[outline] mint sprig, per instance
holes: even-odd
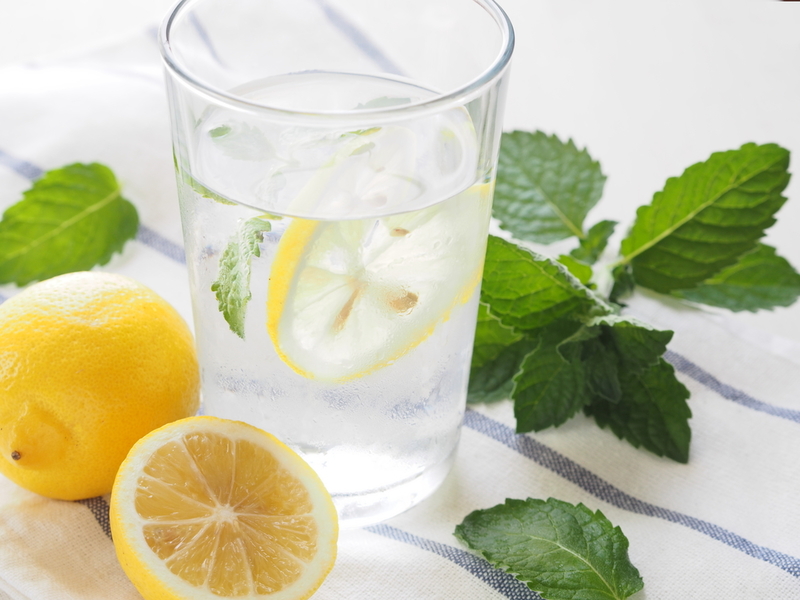
[[[270,222],[259,217],[244,220],[228,243],[220,259],[218,276],[210,288],[215,292],[219,308],[231,330],[244,340],[245,334],[245,319],[247,305],[252,296],[250,289],[251,259],[260,256],[260,244],[263,240],[263,234],[271,230]]]
[[[477,361],[473,361],[468,398],[470,402],[496,401],[504,394],[513,400],[518,432],[536,431],[561,424],[581,410],[631,444],[680,462],[688,462],[690,440],[688,392],[663,357],[672,334],[622,315],[622,300],[640,286],[681,298],[738,311],[790,306],[800,295],[800,274],[771,247],[758,243],[786,199],[781,195],[788,182],[789,151],[774,144],[744,144],[740,149],[712,154],[708,160],[691,166],[679,177],[669,179],[650,205],[640,208],[615,262],[602,258],[617,223],[603,220],[583,232],[583,220],[598,198],[586,190],[601,191],[604,180],[598,163],[583,150],[545,134],[517,131],[503,136],[494,216],[521,244],[490,237],[481,297],[482,307],[475,342]],[[550,242],[573,234],[579,245],[556,261],[526,248],[525,242]]]
[[[619,527],[615,527],[600,511],[593,512],[582,504],[574,505],[555,499],[542,500],[529,498],[525,500],[507,499],[505,503],[492,508],[471,512],[455,530],[455,536],[471,549],[477,552],[494,566],[513,575],[547,600],[624,600],[644,587],[643,581],[628,555],[629,542]]]
[[[593,160],[585,150],[580,150],[570,141],[563,143],[557,137],[538,132],[515,131],[503,134],[494,199],[493,215],[502,223],[503,228],[512,233],[517,239],[541,243],[550,243],[573,236],[584,239],[583,222],[589,211],[600,199],[606,178],[601,171],[599,163]]]
[[[0,221],[0,283],[14,283],[19,286],[70,272],[87,270],[97,265],[106,264],[115,252],[120,252],[127,241],[135,237],[139,224],[138,214],[134,206],[122,196],[121,187],[111,169],[98,163],[84,164],[77,163],[46,172],[42,177],[36,180],[20,201],[6,209]]]
[[[761,309],[782,306],[791,306],[800,294],[800,276],[786,259],[778,256],[775,249],[763,244],[758,244],[754,250],[740,257],[736,263],[724,269],[692,289],[674,291],[673,295],[695,302],[727,309],[733,311],[748,311],[755,312]]]
[[[744,144],[740,149],[715,153],[706,161],[688,167],[680,177],[670,178],[662,191],[656,193],[651,204],[638,209],[636,220],[628,235],[622,242],[620,265],[631,264],[634,279],[638,284],[663,293],[691,288],[715,275],[755,248],[758,241],[775,221],[774,215],[787,199],[781,195],[789,181],[789,152],[775,144],[756,145]]]

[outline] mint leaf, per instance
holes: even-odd
[[[588,285],[593,274],[592,268],[587,264],[577,259],[570,255],[562,255],[558,257],[558,262],[565,266],[570,273],[574,276],[584,285]]]
[[[499,319],[491,314],[486,304],[479,303],[475,337],[473,348],[472,361],[472,367],[480,366],[494,359],[507,347],[522,339],[523,335],[512,328],[503,325]]]
[[[757,145],[749,143],[736,150],[714,153],[707,161],[690,166],[680,177],[668,179],[663,190],[655,194],[651,204],[638,209],[636,221],[621,246],[622,264],[631,264],[636,283],[662,293],[690,288],[714,276],[726,267],[735,263],[740,256],[753,250],[766,229],[775,222],[773,216],[786,200],[781,194],[788,183],[789,152],[774,144]]]
[[[617,266],[612,269],[613,282],[613,286],[609,295],[609,300],[614,303],[618,303],[623,298],[627,297],[634,291],[636,284],[634,280],[632,270],[630,265],[626,264]]]
[[[237,203],[218,194],[205,186],[197,180],[187,171],[179,170],[178,173],[178,177],[200,196],[212,200],[221,204],[230,205],[235,205]]]
[[[493,214],[501,223],[501,227],[519,239],[546,244],[573,236],[583,237],[583,222],[588,212],[600,199],[605,181],[599,165],[585,150],[578,150],[571,140],[563,144],[556,136],[548,136],[541,132],[514,131],[502,135],[494,199]]]
[[[800,276],[787,260],[777,255],[775,249],[767,245],[759,244],[755,250],[741,257],[738,262],[692,289],[674,291],[673,295],[695,302],[724,308],[734,311],[755,311],[763,309],[771,309],[778,306],[789,306],[795,302],[800,294]]]
[[[542,500],[529,498],[525,500],[507,499],[505,503],[492,508],[471,512],[455,530],[454,535],[471,549],[476,551],[494,566],[512,574],[547,600],[624,600],[644,587],[643,581],[628,557],[629,542],[619,527],[615,527],[600,511],[593,512],[582,504],[574,505],[554,499]]]
[[[536,347],[536,342],[528,339],[523,339],[504,348],[490,360],[478,366],[473,366],[470,373],[467,402],[472,403],[488,403],[511,398],[514,383],[513,378],[519,371],[524,358]]]
[[[676,377],[672,366],[661,357],[656,365],[641,372],[626,370],[620,371],[619,378],[622,393],[620,401],[614,404],[596,396],[584,409],[586,414],[593,417],[601,427],[609,427],[619,438],[624,439],[636,447],[643,447],[659,456],[665,456],[682,463],[688,462],[691,433],[688,423],[691,412],[686,402],[690,393]]]
[[[220,259],[218,277],[210,289],[216,293],[219,309],[232,331],[244,340],[244,332],[246,308],[251,297],[250,286],[250,266],[251,258],[260,256],[260,244],[263,240],[263,233],[271,230],[271,223],[256,216],[243,222],[226,247]]]
[[[512,393],[517,433],[536,431],[562,424],[577,413],[591,398],[587,393],[584,364],[581,360],[581,345],[567,341],[581,329],[581,324],[574,321],[562,320],[544,329],[539,333],[537,346],[523,360],[518,373],[514,376]]]
[[[588,392],[594,396],[598,396],[609,402],[616,403],[620,401],[622,392],[619,380],[619,356],[601,340],[596,338],[583,344],[581,360],[584,364],[586,381]]]
[[[570,252],[571,256],[580,261],[587,264],[594,264],[606,248],[609,238],[613,233],[617,224],[617,221],[605,220],[599,222],[590,228],[585,237],[579,240],[580,245]]]
[[[666,347],[673,336],[673,332],[668,330],[658,330],[635,318],[615,315],[609,315],[591,319],[588,324],[602,327],[607,346],[613,347],[620,359],[621,367],[639,372],[657,364],[660,358],[666,351]]]
[[[212,129],[207,133],[212,141],[222,153],[229,157],[237,160],[254,161],[266,161],[276,157],[276,150],[265,134],[259,128],[244,122],[233,120],[230,122]]]
[[[24,193],[22,200],[5,210],[0,223],[0,283],[14,283],[19,286],[70,272],[90,269],[96,265],[106,264],[115,252],[121,252],[125,242],[135,237],[139,223],[138,214],[133,204],[123,198],[120,186],[113,173],[108,167],[96,163],[88,164],[77,163],[47,172]]]
[[[512,378],[518,370],[523,358],[531,349],[531,343],[523,338],[522,334],[502,324],[499,319],[490,313],[487,305],[482,303],[479,306],[469,382],[467,401],[471,403],[492,402],[509,398],[513,384]]]
[[[606,314],[611,312],[611,308],[567,271],[565,267],[552,260],[494,236],[489,236],[480,301],[490,306],[490,311],[505,325],[521,331],[529,331],[543,327],[566,315],[576,316],[583,315]]]

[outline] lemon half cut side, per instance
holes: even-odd
[[[113,488],[110,512],[111,531],[120,565],[146,600],[205,600],[225,598],[289,600],[307,599],[321,584],[335,563],[338,528],[337,515],[330,497],[318,476],[298,455],[268,433],[244,423],[209,417],[190,417],[163,427],[140,439],[122,464]]]
[[[362,377],[397,360],[427,338],[441,322],[446,321],[454,308],[470,299],[481,280],[492,193],[492,184],[480,184],[436,205],[417,211],[385,217],[344,221],[318,221],[295,219],[282,236],[271,268],[267,304],[267,329],[277,353],[294,371],[308,378],[326,381],[345,381]]]

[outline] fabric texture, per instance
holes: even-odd
[[[689,465],[678,464],[630,446],[581,415],[561,427],[535,434],[516,435],[510,401],[468,409],[456,465],[440,491],[417,507],[383,524],[341,533],[338,563],[314,599],[532,599],[540,596],[468,551],[453,536],[454,527],[471,511],[500,504],[507,498],[556,498],[600,510],[630,538],[630,558],[645,580],[645,589],[635,597],[647,600],[761,598],[800,599],[800,513],[797,509],[800,456],[800,345],[742,328],[733,317],[638,295],[627,311],[653,325],[675,331],[668,358],[691,393],[693,435]],[[42,172],[74,162],[101,162],[112,168],[141,216],[139,236],[102,269],[130,276],[159,292],[191,323],[191,309],[171,154],[166,97],[154,31],[98,53],[57,63],[0,69],[0,207],[11,206]],[[0,477],[0,600],[134,600],[140,597],[117,564],[108,528],[108,497],[65,503],[44,499]],[[2,286],[0,301],[18,292],[14,286]]]

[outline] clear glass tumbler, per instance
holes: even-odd
[[[362,526],[396,515],[432,493],[444,479],[454,459],[463,415],[501,127],[500,123],[514,32],[504,12],[491,0],[183,0],[169,14],[160,32],[172,118],[174,153],[206,413],[246,421],[275,434],[301,454],[320,475],[334,498],[344,525]]]

